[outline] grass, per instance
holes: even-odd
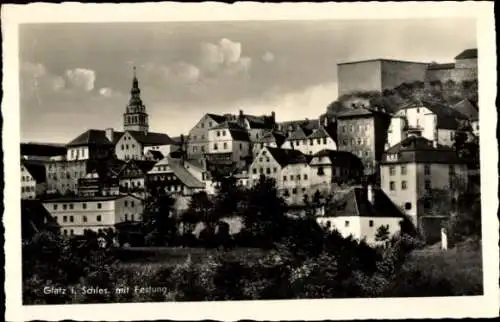
[[[479,295],[483,294],[482,250],[481,246],[469,241],[465,241],[450,249],[444,251],[439,248],[439,245],[433,245],[411,253],[402,268],[402,279],[407,283],[415,285],[429,285],[427,292],[437,292],[441,295],[452,295],[456,296],[463,295]]]

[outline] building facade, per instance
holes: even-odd
[[[426,207],[428,207],[422,199],[425,195],[435,189],[452,192],[466,185],[467,181],[467,165],[459,159],[455,151],[446,147],[435,147],[432,142],[422,137],[409,137],[386,151],[380,164],[381,186],[383,190],[395,204],[403,209],[417,228],[421,226],[421,219],[426,213]]]
[[[141,200],[133,196],[125,195],[117,195],[119,196],[64,197],[45,200],[42,204],[60,226],[60,231],[64,236],[83,235],[87,229],[96,232],[103,231],[107,229],[114,229],[115,224],[126,221],[137,221],[141,219],[143,208]]]
[[[438,81],[443,84],[450,80],[456,83],[467,81],[477,80],[478,73],[477,72],[477,65],[478,53],[476,48],[465,50],[455,57],[454,63],[447,63],[441,64],[435,63],[429,64],[425,81],[429,83]]]
[[[21,199],[37,199],[37,197],[43,196],[47,190],[47,179],[45,170],[45,166],[43,162],[36,160],[21,160]]]
[[[387,135],[387,131],[390,121],[390,116],[384,113],[364,108],[357,108],[359,109],[346,110],[338,114],[337,119],[337,145],[339,151],[347,151],[359,157],[362,161],[364,165],[365,174],[370,175],[375,174],[378,168],[377,163],[380,159],[384,150]]]

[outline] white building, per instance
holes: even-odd
[[[21,160],[21,199],[35,199],[46,192],[47,188],[45,165],[41,162],[37,160]]]
[[[447,106],[433,102],[418,100],[405,105],[398,110],[393,116],[388,130],[387,147],[393,146],[410,136],[421,136],[440,145],[448,146],[452,147],[454,143],[455,133],[459,127],[460,121],[467,120],[467,117],[451,108]]]
[[[116,195],[114,196],[103,196],[99,197],[95,196],[87,197],[63,197],[55,199],[51,199],[43,201],[43,205],[48,212],[54,217],[60,226],[61,232],[64,236],[79,235],[83,235],[85,230],[91,230],[95,232],[103,231],[109,228],[114,229],[115,224],[126,221],[137,221],[141,220],[143,208],[142,202],[139,198],[129,195]]]
[[[248,131],[237,124],[233,122],[225,122],[208,130],[208,150],[206,156],[212,161],[226,161],[236,163],[240,163],[242,162],[251,155],[251,143]]]
[[[329,133],[323,126],[321,126],[308,135],[306,131],[302,128],[299,128],[295,131],[287,138],[281,148],[293,148],[300,151],[305,154],[310,155],[314,154],[320,151],[325,149],[332,150],[337,150],[337,145],[334,139],[333,133]]]
[[[401,212],[388,198],[381,190],[369,186],[366,188],[358,187],[354,187],[349,190],[341,197],[328,209],[326,209],[325,214],[317,217],[317,222],[322,226],[327,228],[332,231],[336,230],[345,238],[351,237],[358,241],[364,240],[370,245],[376,245],[383,242],[376,239],[377,233],[381,226],[385,226],[388,233],[386,238],[390,238],[400,232],[400,224],[404,221],[404,216]]]

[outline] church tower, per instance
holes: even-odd
[[[139,131],[147,133],[149,129],[148,120],[148,115],[146,112],[145,106],[142,101],[140,95],[140,91],[136,74],[136,69],[134,65],[133,72],[133,82],[131,90],[131,96],[124,115],[124,131]]]

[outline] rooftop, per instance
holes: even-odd
[[[104,130],[89,129],[83,133],[78,136],[67,144],[68,147],[87,146],[111,146],[116,142],[110,142],[106,136],[106,134]],[[117,132],[115,132],[115,137],[119,137],[119,135],[116,135]]]
[[[48,157],[53,156],[66,155],[67,150],[65,146],[60,144],[44,143],[20,143],[20,149],[21,155],[34,156],[46,156]]]
[[[477,48],[471,48],[463,51],[458,55],[454,58],[457,60],[462,59],[475,59],[478,57],[478,53]]]
[[[167,134],[161,133],[150,132],[136,131],[126,131],[129,133],[140,143],[145,146],[174,145],[176,142],[170,138]]]
[[[428,63],[423,62],[419,62],[402,60],[392,59],[381,58],[377,58],[375,59],[371,59],[352,61],[343,62],[336,64],[339,65],[354,64],[358,63],[373,62],[382,61],[400,63],[406,63],[419,64],[423,64],[427,65]]]
[[[371,203],[368,198],[368,192],[366,188],[360,187],[354,187],[349,190],[326,210],[324,217],[350,217],[354,216],[365,217],[369,217],[404,218],[403,213],[398,209],[381,189],[376,188],[372,188],[373,199]]]
[[[407,103],[400,107],[399,111],[411,108],[420,108],[424,107],[428,109],[437,116],[437,124],[438,128],[443,129],[456,129],[459,125],[459,120],[464,120],[468,117],[444,104],[427,100],[420,99],[418,100],[413,100]]]
[[[415,136],[411,136],[391,147],[385,151],[382,159],[381,164],[400,163],[433,163],[456,164],[463,163],[454,149],[444,146],[433,147],[433,142],[422,137]],[[388,159],[387,155],[397,155],[397,159]]]
[[[279,148],[267,147],[267,149],[272,156],[282,167],[287,165],[294,164],[304,163],[308,163],[308,157],[298,150],[290,149],[283,149]]]
[[[66,196],[55,198],[47,199],[42,202],[45,203],[50,203],[73,202],[89,202],[110,201],[116,200],[127,197],[132,197],[138,199],[140,199],[139,198],[133,195],[125,194],[119,194],[121,195],[99,196]]]
[[[436,70],[449,69],[453,69],[455,68],[455,64],[453,63],[432,63],[428,66],[428,70]]]
[[[479,114],[479,112],[476,106],[468,99],[464,99],[453,106],[452,108],[456,111],[464,115],[472,120],[478,120]]]
[[[42,162],[38,162],[34,160],[22,160],[21,162],[33,178],[37,183],[41,183],[46,182],[46,171],[45,166]]]

